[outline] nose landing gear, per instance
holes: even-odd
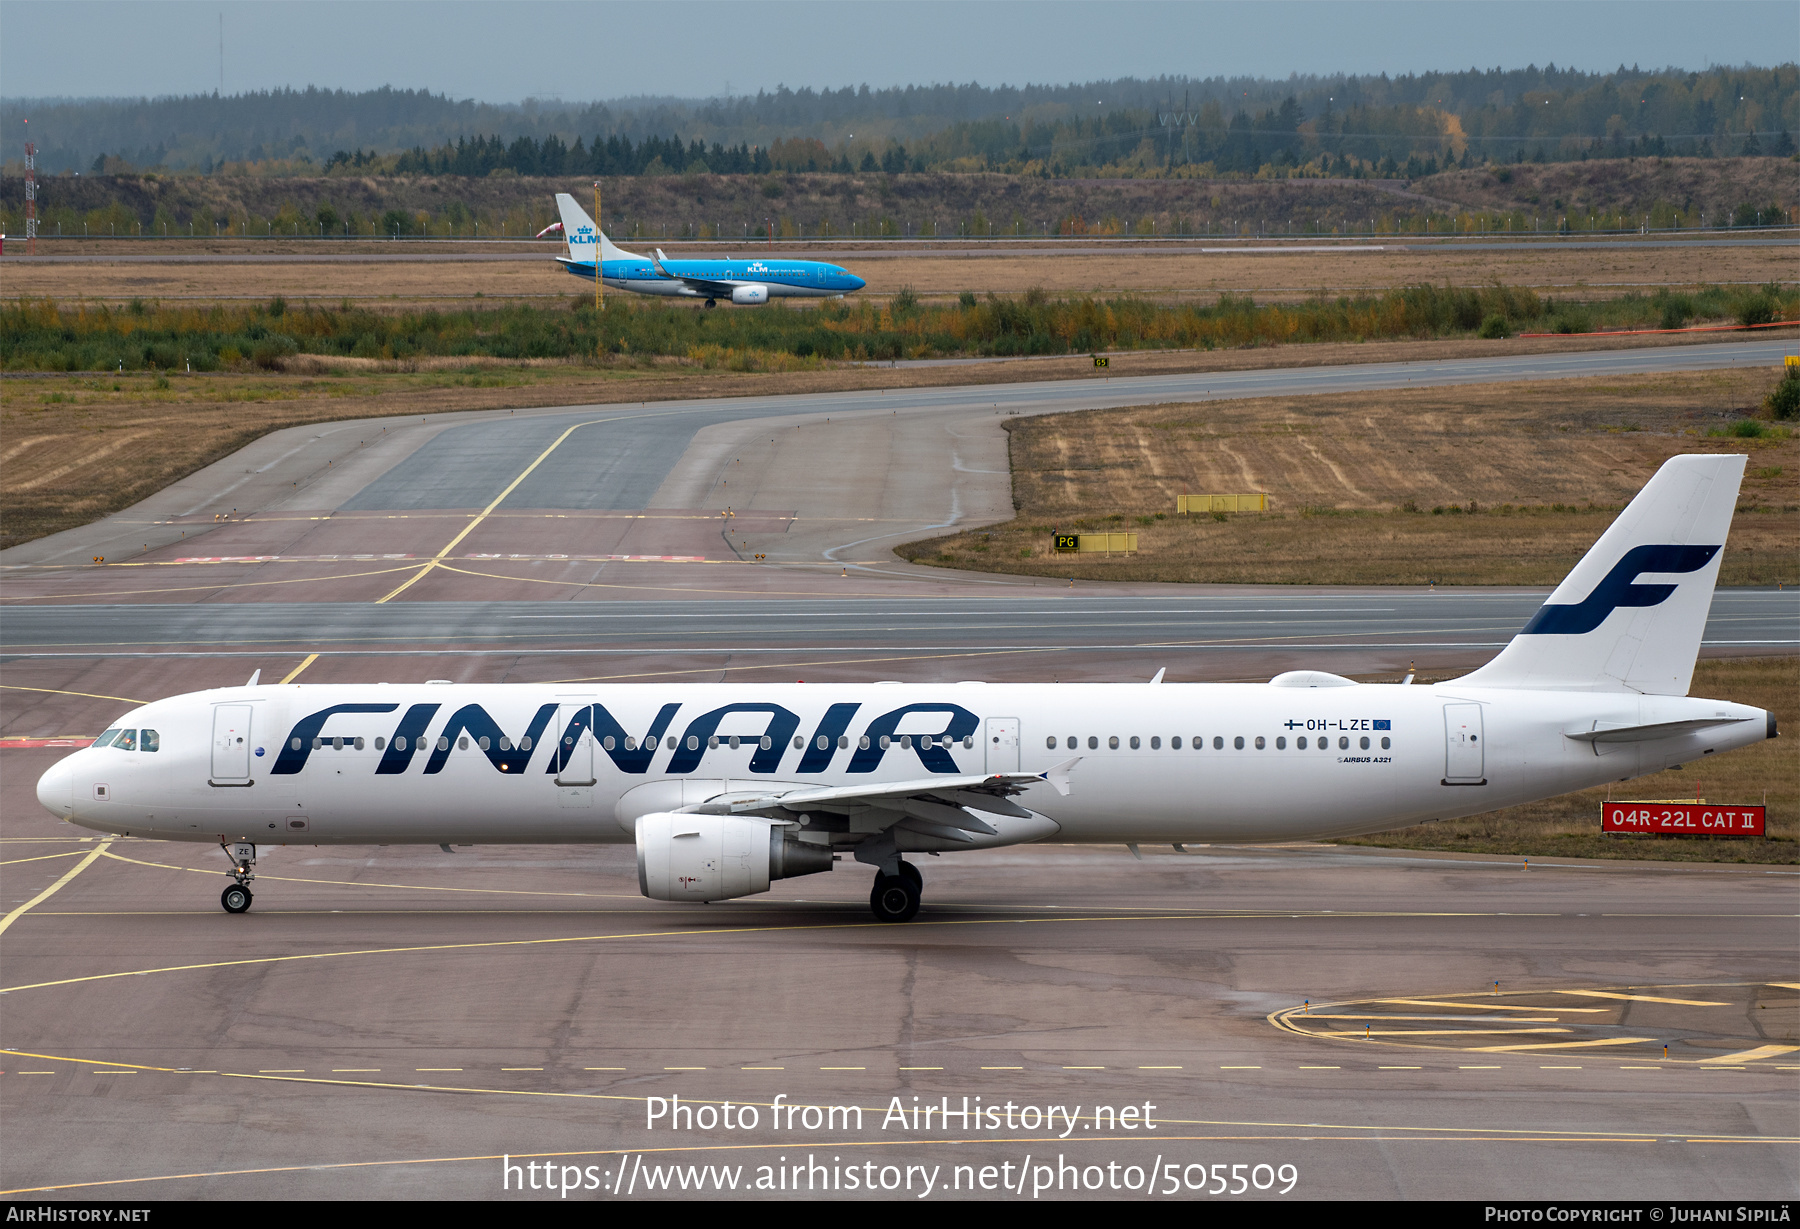
[[[922,876],[914,865],[903,860],[899,864],[899,874],[892,876],[878,872],[872,889],[870,901],[871,909],[877,919],[884,922],[907,922],[915,916],[920,906],[922,891]]]
[[[232,875],[235,881],[221,893],[221,905],[227,913],[240,914],[248,910],[253,900],[253,895],[248,885],[255,877],[252,867],[256,859],[256,848],[254,844],[243,842],[228,845],[222,838],[219,846],[233,862]]]

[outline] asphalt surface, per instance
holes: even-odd
[[[1072,244],[1049,240],[1031,247],[972,246],[948,248],[906,247],[858,248],[858,240],[807,240],[803,250],[828,248],[836,258],[866,260],[951,256],[972,258],[1056,255],[1182,255],[1317,252],[1406,252],[1770,247],[1800,246],[1800,240],[1789,236],[1764,235],[1727,238],[1667,238],[1468,240],[1369,242],[1352,238],[1335,242],[1315,236],[1268,236],[1251,239],[1232,236],[1198,237],[1187,243],[1124,241],[1115,246],[1096,245],[1091,239]],[[349,253],[157,253],[16,255],[5,258],[39,264],[260,264],[476,263],[542,261],[548,248],[513,252]],[[624,240],[629,244],[699,251],[761,247],[755,241],[716,243],[661,239]]]

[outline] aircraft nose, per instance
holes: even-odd
[[[850,288],[852,292],[862,289],[866,286],[866,281],[863,279],[854,275],[846,275],[848,280],[851,284]]]
[[[72,813],[73,773],[70,761],[73,757],[65,757],[50,767],[41,777],[37,785],[37,796],[41,805],[60,818],[66,818]]]

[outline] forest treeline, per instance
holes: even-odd
[[[0,123],[13,132],[29,117],[43,174],[156,169],[235,174],[393,173],[653,175],[703,169],[716,173],[792,171],[997,171],[1058,177],[1318,175],[1413,177],[1451,166],[1642,155],[1790,155],[1800,124],[1800,67],[1790,63],[1771,68],[1717,67],[1698,72],[1628,68],[1595,74],[1554,67],[1388,76],[1301,76],[1282,80],[1173,77],[1020,87],[961,85],[789,90],[709,100],[633,99],[579,106],[537,102],[499,106],[392,87],[358,93],[313,89],[133,100],[0,100]],[[16,174],[19,152],[8,148],[6,166]]]

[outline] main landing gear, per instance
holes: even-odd
[[[716,300],[712,298],[705,299],[704,308],[709,310],[716,308]]]
[[[899,874],[891,876],[878,871],[870,898],[871,909],[877,919],[884,922],[907,922],[915,916],[920,906],[922,891],[922,876],[914,865],[903,860],[899,864]]]
[[[255,877],[252,868],[256,858],[255,844],[247,843],[228,844],[221,839],[220,846],[234,864],[231,873],[235,881],[221,893],[221,905],[227,913],[242,914],[248,910],[253,900],[253,895],[248,885]]]

